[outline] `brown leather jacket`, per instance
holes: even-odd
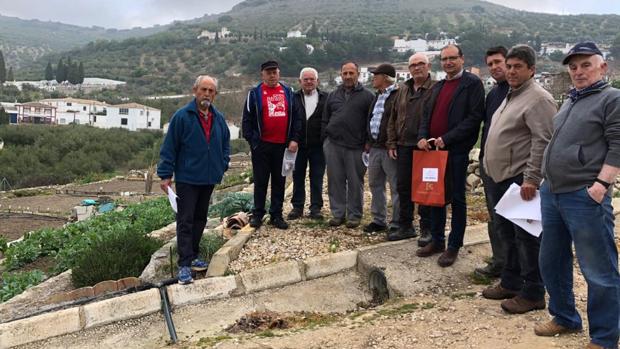
[[[423,114],[425,105],[428,101],[431,95],[431,87],[436,83],[431,78],[429,73],[428,78],[416,92],[413,87],[414,82],[412,78],[401,84],[397,94],[396,99],[393,104],[393,109],[389,120],[387,132],[388,138],[386,144],[387,149],[395,149],[397,145],[404,146],[416,146],[419,127]]]

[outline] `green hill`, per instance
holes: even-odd
[[[83,27],[55,22],[34,20],[26,20],[0,15],[0,48],[3,52],[8,65],[18,68],[51,52],[59,52],[82,46],[91,41],[100,40],[122,40],[132,37],[141,37],[151,35],[166,30],[168,26],[158,26],[147,28],[136,28],[124,30],[108,29],[97,27]]]
[[[221,77],[223,88],[238,88],[244,85],[243,74],[252,74],[252,80],[256,78],[258,63],[273,56],[281,61],[284,76],[294,76],[302,65],[313,65],[322,70],[337,68],[343,59],[354,59],[362,62],[370,62],[405,59],[404,55],[396,55],[390,51],[393,36],[437,38],[443,35],[458,37],[470,64],[482,64],[484,50],[491,45],[502,44],[528,43],[534,46],[546,41],[574,42],[578,40],[590,39],[602,43],[610,43],[620,30],[620,15],[591,15],[565,16],[525,12],[477,0],[321,0],[245,0],[226,13],[172,24],[164,31],[148,36],[123,40],[93,41],[78,49],[46,55],[16,72],[16,78],[40,79],[48,60],[55,64],[61,56],[84,62],[87,75],[123,80],[128,82],[122,93],[132,96],[186,92],[196,74],[207,72]],[[231,30],[231,35],[216,42],[197,38],[203,30],[217,31],[224,26]],[[309,37],[302,39],[282,39],[288,30],[300,30]],[[310,55],[305,44],[311,44],[315,50]],[[283,52],[279,47],[288,47]]]

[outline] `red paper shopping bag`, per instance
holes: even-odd
[[[450,203],[451,199],[451,182],[447,175],[448,151],[435,150],[429,151],[419,151],[415,150],[413,154],[412,181],[412,195],[411,200],[416,203],[426,206],[444,206]]]

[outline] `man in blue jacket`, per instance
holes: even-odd
[[[430,150],[429,138],[435,138],[434,145],[440,149],[448,150],[447,178],[451,181],[452,192],[451,203],[452,214],[451,221],[451,228],[447,250],[445,244],[446,207],[431,207],[431,226],[432,242],[417,251],[416,255],[420,257],[427,257],[441,253],[437,263],[442,267],[451,266],[457,258],[459,249],[462,247],[466,225],[466,204],[465,189],[467,169],[469,162],[469,153],[477,141],[481,122],[484,116],[484,86],[478,77],[464,70],[464,58],[460,47],[456,45],[448,45],[441,50],[440,57],[442,67],[447,77],[433,86],[431,97],[425,111],[418,135],[418,149]]]
[[[285,186],[285,179],[282,175],[282,163],[285,149],[291,152],[297,152],[301,122],[298,107],[294,102],[292,89],[280,82],[280,70],[277,61],[267,61],[261,65],[261,74],[262,82],[249,91],[244,107],[242,121],[243,136],[251,146],[254,187],[254,208],[250,222],[250,226],[257,228],[262,225],[262,219],[265,213],[265,202],[269,180],[271,177],[271,189],[270,224],[279,229],[288,229],[288,223],[283,219],[282,214]]]
[[[210,198],[216,184],[220,183],[224,173],[228,168],[230,149],[230,136],[228,127],[223,116],[212,104],[217,93],[217,80],[209,76],[203,75],[197,78],[193,87],[194,99],[174,114],[170,122],[167,134],[161,148],[157,174],[162,180],[160,186],[163,191],[167,193],[174,175],[176,184],[177,198],[177,228],[178,276],[178,283],[187,284],[193,281],[191,271],[205,271],[209,265],[199,258],[199,244],[206,224]]]

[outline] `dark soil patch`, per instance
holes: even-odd
[[[18,215],[0,214],[0,235],[10,241],[16,240],[24,235],[25,233],[43,228],[55,228],[63,226],[66,221],[64,220],[45,217],[34,216],[17,214]]]
[[[45,274],[49,275],[52,270],[55,266],[55,261],[53,257],[49,256],[40,257],[31,263],[27,264],[21,268],[16,271],[22,272],[35,270],[42,270]]]

